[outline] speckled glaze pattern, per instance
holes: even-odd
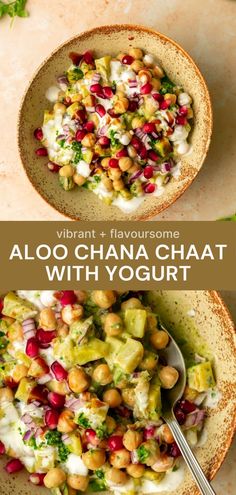
[[[83,33],[65,43],[48,58],[39,69],[26,92],[20,112],[18,127],[18,143],[22,162],[29,179],[35,188],[43,198],[61,213],[75,220],[144,220],[152,217],[168,207],[180,196],[192,182],[201,168],[209,146],[212,129],[212,114],[209,94],[204,80],[199,70],[191,58],[182,48],[169,38],[155,31],[141,26],[129,25],[112,25],[99,27]],[[87,50],[93,50],[98,57],[106,53],[114,55],[120,52],[126,52],[132,46],[137,46],[155,55],[171,79],[177,84],[181,85],[192,96],[194,104],[194,124],[190,139],[194,150],[189,156],[182,158],[181,176],[177,179],[173,179],[168,183],[162,196],[158,197],[147,197],[138,210],[127,215],[114,206],[107,207],[93,194],[87,190],[76,188],[68,193],[59,187],[57,174],[51,174],[43,163],[48,161],[34,156],[37,144],[33,138],[33,130],[42,123],[44,109],[50,105],[45,98],[46,89],[54,83],[56,77],[62,73],[68,66],[68,52],[73,51],[83,52]]]
[[[236,361],[236,342],[234,326],[228,311],[218,293],[214,291],[158,291],[153,293],[157,308],[165,326],[174,332],[175,328],[181,329],[183,336],[189,336],[189,330],[194,327],[194,335],[197,343],[198,334],[203,340],[213,359],[215,373],[218,387],[221,393],[221,398],[218,404],[217,408],[208,410],[205,426],[207,433],[207,441],[203,446],[196,449],[196,454],[207,476],[212,479],[221,465],[230,446],[236,426],[236,395],[235,391]],[[20,473],[16,476],[9,477],[5,472],[1,470],[1,478],[0,495],[16,495],[39,495],[39,490],[27,482],[27,473]],[[184,482],[178,489],[171,493],[175,495],[197,495],[199,494],[186,468],[186,474]],[[190,310],[195,310],[192,318],[188,314]],[[47,495],[47,491],[40,488],[40,493]],[[3,458],[0,462],[0,468],[5,461]]]

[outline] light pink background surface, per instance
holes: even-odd
[[[158,216],[158,220],[214,220],[222,216],[233,214],[236,209],[236,167],[235,163],[236,143],[234,132],[236,125],[236,94],[235,90],[236,70],[235,58],[236,42],[236,0],[168,0],[70,0],[28,0],[29,19],[16,19],[11,29],[9,19],[0,20],[0,63],[1,71],[0,84],[1,106],[0,118],[1,140],[0,173],[1,220],[59,220],[64,218],[44,202],[34,191],[23,171],[17,151],[16,140],[16,124],[19,105],[24,91],[35,70],[51,52],[61,43],[82,31],[98,25],[113,23],[132,23],[143,24],[155,28],[179,42],[193,57],[201,69],[207,81],[213,102],[214,116],[214,131],[211,147],[204,166],[196,180],[184,195],[166,211]]]

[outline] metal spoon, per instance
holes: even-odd
[[[166,329],[162,327],[163,330],[168,333],[170,340],[168,346],[159,352],[160,356],[164,357],[169,366],[170,365],[177,369],[179,373],[179,379],[176,384],[172,389],[162,389],[163,405],[162,417],[168,425],[184,459],[197,484],[201,494],[206,495],[216,495],[215,492],[208,481],[196,458],[188,444],[182,431],[175,417],[174,410],[176,403],[182,398],[186,383],[186,368],[182,353],[176,342]]]

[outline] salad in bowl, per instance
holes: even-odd
[[[116,57],[106,54],[98,58],[91,50],[81,54],[70,52],[71,64],[65,72],[57,78],[57,83],[48,88],[46,95],[51,104],[44,112],[44,120],[34,132],[34,136],[41,143],[35,154],[39,157],[48,156],[48,171],[58,174],[59,183],[64,190],[69,191],[78,188],[85,188],[93,192],[107,205],[114,205],[127,214],[138,209],[146,196],[158,197],[162,195],[168,182],[176,179],[180,174],[182,157],[191,153],[191,146],[188,139],[193,120],[192,97],[180,86],[170,80],[155,56],[136,47],[132,47],[125,53],[118,53]]]
[[[175,490],[184,478],[180,452],[167,425],[162,418],[162,389],[173,389],[179,378],[178,370],[168,365],[158,354],[169,344],[169,336],[162,326],[157,312],[148,299],[146,292],[119,292],[110,290],[80,291],[19,291],[8,292],[1,301],[0,340],[0,453],[11,457],[5,465],[6,471],[10,474],[26,469],[31,483],[48,488],[55,495],[76,495],[78,491],[107,491],[130,495]],[[187,384],[184,395],[177,405],[175,414],[190,444],[194,447],[201,441],[204,430],[206,397],[216,394],[216,384],[210,359],[195,354],[187,368]]]

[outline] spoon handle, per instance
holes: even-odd
[[[216,495],[215,492],[208,481],[204,473],[186,440],[178,423],[175,419],[165,418],[165,422],[166,421],[181,452],[183,457],[195,480],[197,484],[202,495]]]

